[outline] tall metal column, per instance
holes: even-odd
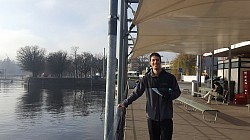
[[[127,66],[128,62],[128,35],[125,35],[124,38],[124,42],[123,59],[122,63],[124,72],[123,70],[123,88],[124,86],[123,90],[124,92],[127,82],[128,79],[127,78],[128,64]],[[127,33],[128,33],[128,16],[127,12],[128,8],[128,4],[129,3],[125,2],[125,9],[124,7],[125,11],[124,17],[125,19],[124,28],[124,32]],[[122,95],[122,99],[124,99],[124,95]]]
[[[199,55],[201,54],[197,55],[197,78],[198,86],[201,86],[201,67],[202,69],[201,64],[201,55]]]
[[[228,72],[228,102],[230,103],[233,101],[231,99],[233,94],[235,93],[231,93],[231,45],[229,48],[228,61],[229,59],[228,65],[229,63]]]
[[[107,65],[106,84],[106,93],[105,110],[105,114],[104,133],[104,140],[113,140],[114,134],[113,126],[114,122],[114,103],[115,83],[115,76],[116,56],[116,49],[117,29],[117,17],[118,1],[116,0],[110,0],[110,6],[109,27],[108,36],[109,42],[107,57]]]
[[[211,66],[210,70],[210,74],[211,84],[210,82],[211,86],[211,89],[213,87],[213,83],[214,69],[214,49],[212,52],[211,60],[211,64],[210,68]]]
[[[124,74],[123,64],[124,48],[124,34],[125,36],[124,30],[124,26],[125,20],[124,16],[125,10],[124,12],[125,7],[124,9],[125,4],[125,0],[121,0],[120,3],[120,18],[119,16],[120,24],[120,29],[119,46],[120,44],[119,48],[119,52],[118,67],[117,84],[118,89],[117,92],[117,103],[120,103],[122,99],[122,93],[124,88],[123,85],[124,77],[123,72]]]

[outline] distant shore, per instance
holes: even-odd
[[[72,89],[73,88],[82,89],[94,87],[94,88],[105,89],[106,83],[106,79],[100,78],[34,78],[30,77],[26,79],[25,79],[24,83],[25,85],[30,87],[45,88],[51,89],[52,88],[63,88],[68,89],[68,88]]]

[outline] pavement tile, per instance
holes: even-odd
[[[247,106],[233,105],[220,104],[216,105],[214,100],[212,104],[207,106],[218,109],[220,112],[218,115],[217,121],[215,123],[209,122],[203,120],[201,112],[197,111],[187,111],[182,104],[174,102],[174,117],[173,119],[174,123],[174,127],[173,140],[248,140],[250,137],[250,112],[247,111]],[[125,126],[125,130],[124,134],[125,140],[149,140],[147,125],[145,109],[145,95],[144,95],[130,105],[127,109],[126,119]],[[205,104],[206,101],[197,97],[193,97],[189,94],[182,94],[181,96],[194,100],[200,103]],[[191,92],[191,83],[179,83],[181,89],[189,89]],[[206,114],[206,117],[214,118],[213,114]]]

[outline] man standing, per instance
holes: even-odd
[[[145,75],[140,81],[134,89],[132,94],[120,104],[117,105],[118,108],[126,107],[141,96],[145,90],[146,96],[146,110],[148,126],[149,135],[151,140],[171,140],[173,132],[173,123],[172,119],[173,115],[173,105],[172,101],[180,96],[181,92],[179,86],[175,77],[161,68],[161,56],[157,53],[152,53],[150,56],[150,62],[152,69],[147,73]]]

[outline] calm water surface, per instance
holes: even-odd
[[[89,91],[66,89],[56,89],[50,90],[46,89],[30,88],[28,93],[28,91],[21,82],[7,83],[1,82],[0,87],[0,140],[99,140],[103,139],[105,92],[103,91]]]

